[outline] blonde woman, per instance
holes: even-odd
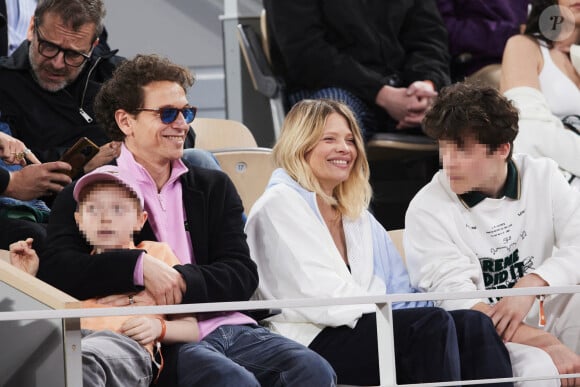
[[[265,193],[254,205],[247,221],[246,230],[252,258],[257,262],[260,280],[257,297],[264,299],[319,297],[342,297],[413,292],[403,262],[385,230],[367,210],[371,195],[368,164],[360,131],[351,111],[343,104],[329,100],[303,100],[294,106],[286,118],[279,141],[273,149],[278,169],[274,172]],[[488,317],[476,311],[460,311],[448,312],[425,303],[399,303],[394,306],[395,351],[398,383],[411,383],[512,376],[509,355]],[[327,359],[336,371],[339,384],[379,385],[375,314],[372,304],[285,310],[273,319],[273,329],[309,347]]]

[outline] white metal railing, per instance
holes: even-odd
[[[422,293],[336,298],[293,299],[191,304],[160,306],[152,306],[66,309],[50,310],[13,311],[0,313],[0,321],[51,319],[59,318],[70,319],[85,317],[138,315],[143,314],[166,314],[238,311],[260,309],[317,307],[360,304],[375,304],[377,308],[377,336],[379,352],[380,376],[381,386],[455,386],[457,382],[443,382],[397,385],[396,381],[392,317],[392,304],[397,302],[414,301],[431,301],[457,299],[476,299],[496,297],[534,295],[568,294],[580,292],[580,285],[573,286],[521,288],[513,289],[485,290],[459,293]],[[460,382],[463,385],[484,384],[511,381],[521,381],[553,379],[553,376],[519,377],[497,379],[486,379]],[[571,378],[580,377],[580,374],[567,374],[558,376],[562,378]]]

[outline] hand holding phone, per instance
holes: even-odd
[[[111,142],[101,145],[99,151],[84,167],[84,173],[88,173],[96,168],[109,163],[114,159],[119,157],[121,149],[121,142],[111,141]]]
[[[63,154],[60,160],[66,162],[71,165],[72,169],[69,171],[62,171],[66,174],[73,178],[80,174],[85,166],[99,151],[99,147],[86,137],[82,137],[70,148]]]

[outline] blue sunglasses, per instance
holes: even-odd
[[[183,116],[186,123],[191,123],[194,119],[196,115],[197,111],[197,107],[186,107],[181,109],[168,107],[163,108],[159,108],[155,109],[151,108],[139,108],[135,110],[140,111],[150,111],[159,113],[161,121],[165,124],[169,124],[173,122],[177,119],[179,112],[181,112]]]

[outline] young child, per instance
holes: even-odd
[[[155,345],[159,351],[159,343],[193,342],[198,340],[198,331],[197,320],[193,317],[175,316],[167,321],[162,315],[149,316],[113,316],[81,319],[81,328],[92,331],[82,338],[83,360],[83,377],[86,384],[94,385],[97,373],[101,375],[104,368],[107,386],[111,380],[120,380],[126,370],[145,373],[144,385],[148,385],[152,380],[152,361],[156,364],[160,373],[162,366],[155,359]],[[79,229],[92,247],[95,254],[114,249],[140,249],[172,266],[180,263],[166,243],[145,241],[134,247],[133,234],[141,229],[147,218],[147,213],[143,208],[143,197],[137,187],[131,185],[122,177],[117,167],[108,165],[98,168],[79,179],[72,194],[79,205],[74,215]],[[10,246],[11,263],[33,275],[37,274],[39,258],[32,248],[32,237],[24,241],[19,241]],[[138,303],[149,304],[142,300],[137,300],[135,294],[112,296],[128,300],[131,306]],[[107,306],[93,299],[83,301],[83,307],[103,307]],[[146,299],[146,292],[141,292],[139,298]],[[107,352],[106,360],[101,354]],[[112,341],[119,344],[111,347]]]

